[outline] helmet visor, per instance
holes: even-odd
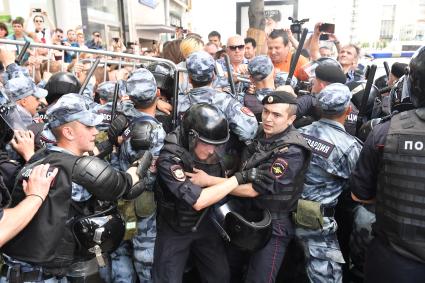
[[[220,162],[223,158],[224,153],[225,149],[225,144],[215,144],[206,142],[198,136],[194,136],[189,141],[189,149],[191,153],[195,160],[199,161],[205,164],[216,164]]]
[[[14,130],[26,130],[26,127],[23,121],[15,103],[14,104],[2,90],[0,93],[0,115],[1,117],[10,128]]]

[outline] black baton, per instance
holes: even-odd
[[[308,31],[308,29],[304,28],[302,32],[301,39],[300,39],[298,47],[293,58],[292,57],[290,68],[287,79],[286,80],[285,85],[290,85],[299,59]]]
[[[98,65],[100,61],[100,58],[97,58],[91,67],[80,89],[79,94],[80,95],[82,95],[90,79]]]

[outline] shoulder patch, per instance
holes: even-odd
[[[183,169],[180,165],[172,165],[170,169],[173,176],[176,180],[182,182],[186,180],[186,176]]]
[[[335,145],[309,135],[303,134],[302,134],[304,137],[306,141],[311,148],[313,152],[314,153],[321,156],[325,158],[329,158],[330,154],[331,154],[335,147]]]
[[[271,172],[276,178],[280,178],[285,175],[286,172],[288,167],[288,164],[286,160],[282,158],[277,158],[273,163],[270,170],[271,170]]]
[[[252,111],[248,108],[246,107],[242,107],[241,110],[241,112],[251,117],[255,117],[255,116]]]

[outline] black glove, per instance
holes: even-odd
[[[235,173],[234,175],[236,178],[239,184],[242,184],[251,183],[256,187],[260,188],[262,190],[268,190],[268,187],[272,185],[275,179],[273,175],[270,172],[270,165],[268,164],[263,164],[257,168],[253,168],[240,172]]]
[[[107,133],[109,141],[113,144],[118,145],[117,141],[119,136],[123,135],[122,134],[126,128],[128,123],[126,116],[119,114],[112,120],[109,128]]]
[[[137,174],[139,177],[140,178],[144,178],[146,175],[147,171],[149,168],[152,162],[153,157],[151,153],[149,151],[145,151],[138,156],[142,156],[134,163],[137,164]]]

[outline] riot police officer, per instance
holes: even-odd
[[[229,282],[229,269],[223,243],[219,235],[215,230],[210,218],[208,207],[221,200],[241,183],[252,182],[254,178],[261,179],[258,175],[252,174],[245,178],[238,181],[234,176],[219,184],[202,187],[193,183],[185,174],[192,173],[202,170],[212,176],[225,177],[225,171],[221,155],[223,144],[229,140],[229,124],[221,111],[214,106],[203,103],[191,105],[183,117],[182,123],[176,130],[167,135],[164,146],[158,159],[157,166],[158,173],[156,193],[158,209],[157,224],[157,236],[155,244],[154,265],[154,282],[181,282],[185,266],[190,253],[194,255],[195,263],[204,282]]]
[[[376,203],[376,224],[372,227],[376,237],[369,246],[365,266],[365,282],[422,282],[425,277],[425,217],[423,211],[424,202],[423,169],[423,131],[425,124],[425,46],[421,46],[413,56],[409,65],[410,70],[405,82],[405,86],[410,95],[411,101],[415,109],[396,114],[389,120],[376,126],[369,135],[362,150],[350,183],[353,199],[363,203]]]
[[[196,103],[205,102],[214,105],[222,111],[229,122],[230,130],[243,142],[248,141],[254,137],[258,127],[256,118],[253,113],[234,98],[230,94],[216,91],[211,86],[214,76],[215,61],[206,51],[199,51],[191,53],[186,62],[189,75],[189,80],[194,87],[186,95],[179,95],[178,100],[178,113],[180,116],[192,105]]]
[[[244,105],[250,109],[256,116],[259,121],[261,119],[262,107],[262,100],[268,93],[272,92],[275,88],[273,77],[274,71],[273,63],[269,57],[264,55],[260,55],[253,58],[248,64],[248,70],[250,77],[253,82],[255,87],[255,92],[253,96],[248,93],[244,97]]]
[[[128,79],[126,83],[126,88],[127,94],[134,106],[128,127],[124,130],[123,141],[120,147],[120,154],[119,158],[121,170],[127,170],[130,165],[137,159],[140,154],[147,150],[152,154],[153,158],[152,164],[147,172],[146,190],[131,204],[137,221],[137,231],[132,240],[132,250],[130,253],[130,260],[134,258],[134,267],[141,282],[152,282],[152,272],[154,248],[156,233],[156,206],[154,200],[154,185],[157,173],[155,164],[163,145],[166,134],[161,124],[155,116],[158,99],[156,95],[157,91],[156,81],[151,72],[146,69],[141,68],[133,72]]]
[[[245,181],[247,169],[252,173],[260,174],[250,184],[239,186],[230,193],[234,196],[251,197],[255,208],[270,210],[273,230],[271,238],[264,247],[253,253],[250,257],[245,282],[274,282],[285,254],[287,246],[294,235],[294,225],[290,216],[295,209],[297,201],[301,194],[303,187],[304,175],[310,160],[311,152],[305,140],[292,125],[295,118],[297,100],[293,94],[283,91],[273,91],[264,97],[262,117],[263,127],[252,144],[247,147],[247,159],[244,163],[242,173],[238,172],[235,176],[241,184]],[[214,184],[221,183],[223,179],[212,178],[201,172],[195,172],[200,176],[192,176],[191,180],[195,180],[198,185]],[[273,173],[271,183],[262,172],[262,170]],[[240,277],[236,273],[234,277]]]
[[[99,279],[97,266],[105,266],[105,259],[103,255],[115,249],[122,238],[124,231],[124,223],[110,202],[122,197],[135,198],[143,191],[145,186],[142,173],[151,160],[148,156],[140,160],[141,164],[130,169],[127,173],[116,171],[110,166],[96,157],[83,156],[84,152],[92,151],[97,131],[95,127],[103,118],[95,113],[79,94],[68,94],[63,96],[48,110],[49,124],[57,140],[57,145],[46,150],[48,154],[41,153],[34,156],[18,175],[16,184],[12,194],[12,208],[25,197],[23,182],[39,163],[49,163],[52,170],[59,169],[52,188],[37,214],[22,232],[3,247],[6,264],[4,274],[10,282],[22,282],[48,280],[57,277],[69,276],[70,281],[76,280],[94,282]]]
[[[336,233],[337,225],[334,216],[335,208],[339,197],[347,183],[358,158],[362,145],[344,129],[343,124],[351,110],[350,105],[351,93],[347,86],[337,83],[327,86],[320,91],[317,97],[318,106],[322,116],[320,120],[299,129],[311,147],[313,152],[312,160],[306,173],[303,192],[299,201],[295,219],[297,224],[296,236],[303,246],[307,262],[307,274],[311,282],[342,282],[342,271],[341,267],[344,260],[340,250]]]
[[[34,144],[32,132],[21,130],[12,130],[13,125],[18,126],[24,126],[21,120],[15,106],[4,93],[0,93],[0,132],[2,133],[0,141],[0,247],[6,242],[12,238],[24,228],[36,213],[45,199],[50,187],[50,184],[58,171],[56,170],[47,177],[48,164],[45,165],[41,164],[34,168],[26,184],[24,183],[25,199],[14,208],[7,208],[10,203],[10,192],[12,189],[15,178],[22,165],[15,160],[11,160],[5,150],[5,145],[10,142],[15,150],[22,155],[25,160],[28,160],[34,152]]]

